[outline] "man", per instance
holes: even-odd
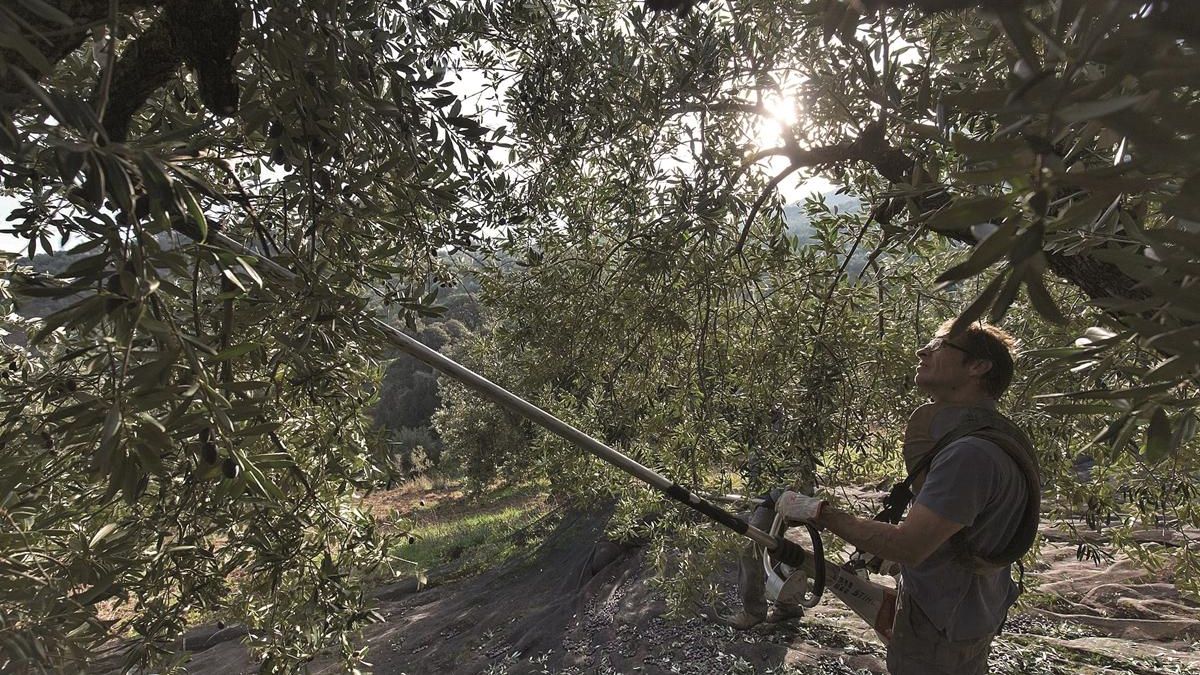
[[[778,498],[776,509],[790,519],[808,522],[830,530],[860,550],[901,564],[901,579],[896,616],[887,656],[888,669],[893,675],[986,674],[989,648],[1018,592],[1010,573],[1010,562],[1026,550],[1036,528],[1038,483],[1036,463],[1027,438],[994,410],[997,401],[1013,379],[1013,339],[997,327],[976,323],[952,338],[949,321],[931,342],[917,351],[916,385],[934,401],[913,416],[931,427],[923,432],[931,439],[949,440],[961,421],[992,418],[988,428],[931,447],[936,448],[907,518],[898,525],[859,517],[841,511],[816,498],[790,491]],[[905,436],[921,436],[912,429]]]

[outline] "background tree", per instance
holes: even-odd
[[[417,475],[434,468],[440,460],[442,444],[432,428],[432,417],[442,404],[439,374],[430,367],[403,353],[397,353],[384,372],[374,413],[375,423],[386,431],[398,477]],[[467,276],[451,293],[438,299],[440,317],[423,319],[418,324],[417,339],[426,346],[441,352],[449,352],[455,346],[470,338],[472,330],[454,315],[478,325],[477,304],[470,289],[478,289],[473,279]]]

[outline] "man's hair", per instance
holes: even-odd
[[[993,399],[999,399],[1012,382],[1014,371],[1014,362],[1017,349],[1017,342],[1011,335],[999,327],[980,321],[971,323],[954,337],[956,343],[966,351],[964,359],[986,360],[993,365],[982,377],[982,383],[985,390]],[[949,319],[939,327],[938,335],[950,337],[950,331],[955,319]]]

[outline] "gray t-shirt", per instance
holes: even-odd
[[[972,550],[988,555],[998,552],[1011,540],[1021,521],[1028,493],[1026,481],[1018,465],[999,447],[988,441],[968,436],[953,442],[935,456],[925,481],[915,500],[942,517],[972,528],[968,541]],[[943,631],[949,640],[965,640],[981,638],[995,633],[1018,594],[1009,567],[987,574],[978,574],[967,568],[955,555],[953,541],[947,541],[917,567],[902,566],[903,585],[936,627]]]

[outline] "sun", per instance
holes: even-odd
[[[788,128],[795,124],[799,117],[799,105],[794,97],[772,93],[762,99],[762,104],[767,114],[760,117],[755,126],[755,140],[760,148],[778,147],[783,144]]]

